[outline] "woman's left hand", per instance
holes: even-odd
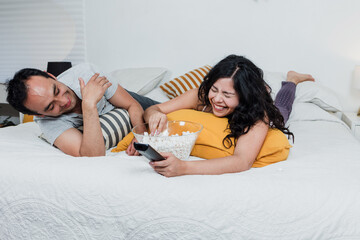
[[[161,155],[164,156],[165,160],[157,161],[151,161],[150,164],[153,168],[155,171],[164,176],[169,177],[180,176],[185,174],[186,165],[186,161],[183,161],[174,156],[172,153],[163,153],[162,151]]]

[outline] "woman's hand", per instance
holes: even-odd
[[[166,128],[167,118],[166,114],[163,113],[159,111],[154,111],[149,118],[149,122],[148,120],[150,130],[152,135],[155,135],[161,132]]]
[[[151,106],[145,110],[144,114],[144,118],[145,122],[149,123],[149,127],[151,131],[154,135],[156,130],[160,132],[164,130],[166,126],[168,120],[166,114],[182,109],[195,109],[199,106],[200,102],[198,98],[198,88],[195,89],[191,89],[177,97],[168,101]]]
[[[167,177],[171,177],[185,175],[186,165],[187,162],[181,160],[176,157],[171,153],[161,153],[161,155],[165,158],[167,158],[165,160],[157,161],[151,161],[150,164],[156,172],[157,172],[162,175]]]

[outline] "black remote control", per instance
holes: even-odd
[[[147,158],[152,161],[158,161],[165,160],[165,158],[148,144],[146,144],[134,142],[134,148],[141,154]]]

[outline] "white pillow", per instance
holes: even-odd
[[[293,104],[292,112],[291,113],[288,121],[286,125],[291,124],[291,122],[296,121],[325,121],[338,122],[342,123],[340,122],[342,121],[335,116],[321,108],[315,104],[311,103],[299,102]]]
[[[307,81],[301,83],[297,85],[296,90],[295,98],[295,102],[306,102],[313,103],[327,111],[333,112],[337,112],[342,110],[342,106],[337,96],[333,91],[326,87],[316,82]],[[271,95],[274,100],[276,96],[281,87],[281,82],[286,80],[286,73],[264,71],[264,79],[272,89],[272,93]]]
[[[335,112],[342,111],[342,106],[338,97],[335,92],[324,86],[316,82],[304,82],[297,85],[295,97],[295,102],[306,102],[313,103],[325,110],[331,112]]]
[[[145,97],[147,97],[159,102],[165,102],[169,100],[169,99],[162,90],[158,87],[155,88],[145,95]]]
[[[118,69],[105,75],[113,82],[119,83],[122,87],[128,90],[139,94],[140,95],[145,95],[157,86],[159,82],[163,79],[168,69],[163,68],[151,67],[145,68],[134,68]]]

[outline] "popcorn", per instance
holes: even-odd
[[[159,152],[170,152],[174,154],[178,159],[186,160],[190,154],[194,144],[197,138],[197,134],[187,131],[182,133],[181,137],[177,134],[171,135],[170,136],[167,130],[166,130],[158,135],[152,136],[145,132],[141,142],[145,144],[150,144],[153,148]]]
[[[153,148],[159,152],[169,152],[173,153],[176,157],[183,160],[187,160],[191,152],[196,140],[200,133],[203,127],[200,123],[197,123],[185,121],[168,121],[166,127],[164,131],[158,134],[154,135],[148,134],[150,133],[149,124],[147,123],[136,126],[132,129],[132,131],[138,142],[151,145]]]

